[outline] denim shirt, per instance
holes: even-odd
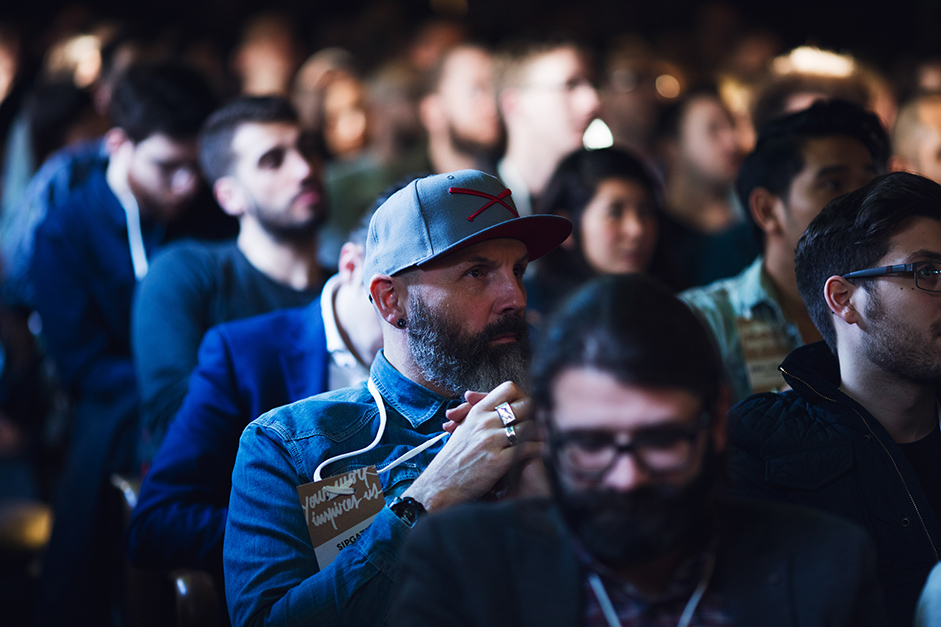
[[[269,411],[251,423],[243,432],[234,469],[223,553],[227,604],[233,625],[380,625],[385,619],[392,600],[397,554],[409,527],[385,506],[356,543],[347,547],[323,571],[319,571],[296,487],[313,481],[314,471],[323,460],[368,446],[374,440],[380,420],[377,405],[364,384],[323,394]],[[387,407],[387,425],[379,444],[368,452],[331,463],[321,471],[324,478],[373,464],[380,468],[441,432],[448,400],[405,377],[389,363],[381,350],[371,368],[371,375]],[[444,440],[379,476],[387,503],[406,490],[442,447]]]
[[[785,318],[770,280],[764,270],[764,257],[760,256],[737,276],[715,282],[709,285],[688,290],[679,295],[701,318],[714,335],[732,390],[734,403],[753,394],[739,329],[735,319],[760,320],[776,331],[782,345],[781,361],[792,350],[802,345],[803,341],[796,326]],[[786,384],[781,376],[781,388]]]

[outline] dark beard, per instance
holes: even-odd
[[[476,139],[477,138],[460,133],[450,122],[448,125],[448,136],[453,149],[457,152],[473,159],[479,162],[486,162],[492,160],[496,160],[502,152],[503,144],[502,138],[493,144],[487,144]]]
[[[410,306],[407,329],[408,346],[414,359],[426,379],[445,388],[456,398],[468,390],[487,393],[505,381],[511,381],[524,386],[530,359],[530,346],[527,326],[523,318],[515,315],[508,315],[488,325],[478,335],[471,335],[445,317],[443,313],[433,311],[417,296]],[[491,340],[511,332],[517,336],[517,342],[490,346]]]
[[[936,386],[941,384],[941,358],[936,354],[933,344],[928,343],[924,337],[918,337],[912,328],[898,322],[889,315],[881,298],[873,288],[870,292],[871,298],[864,313],[869,320],[869,331],[863,337],[864,342],[863,346],[866,356],[881,369],[921,386]],[[941,325],[935,324],[929,329],[931,338],[941,334]]]
[[[714,455],[709,454],[704,462],[703,472],[688,485],[681,488],[666,484],[653,483],[626,493],[614,490],[575,490],[563,486],[551,461],[547,465],[553,496],[573,536],[598,561],[615,570],[644,564],[677,550],[695,551],[704,546],[712,532],[711,506],[718,462]]]
[[[313,242],[316,235],[327,218],[324,202],[324,190],[319,184],[310,184],[311,187],[315,187],[320,195],[321,200],[319,205],[311,208],[311,214],[304,219],[296,220],[285,218],[280,211],[273,211],[260,205],[254,199],[250,199],[253,205],[251,211],[264,231],[270,235],[276,242],[287,245],[294,244],[308,244]]]

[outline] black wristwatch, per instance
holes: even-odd
[[[395,497],[389,506],[392,512],[410,527],[413,527],[420,517],[427,512],[423,505],[412,497]]]

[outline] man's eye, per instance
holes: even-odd
[[[282,164],[284,157],[284,151],[272,151],[264,154],[259,160],[259,165],[264,168],[278,168]]]
[[[583,434],[571,438],[571,444],[581,450],[586,451],[597,451],[611,446],[612,442],[612,438],[596,434]]]
[[[484,274],[483,273],[482,269],[478,268],[471,268],[466,274],[466,275],[474,278],[478,278],[482,276]]]
[[[636,439],[638,446],[654,449],[662,449],[671,448],[688,437],[686,431],[677,431],[671,430],[669,431],[656,432],[644,434]]]
[[[941,273],[941,269],[937,265],[929,263],[919,266],[916,271],[920,277],[927,278],[935,278]]]

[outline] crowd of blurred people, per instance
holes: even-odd
[[[808,46],[786,49],[779,37],[733,18],[738,28],[718,42],[706,18],[685,48],[636,32],[593,42],[577,31],[491,40],[448,12],[416,21],[378,53],[354,25],[329,36],[307,37],[290,12],[268,11],[250,15],[226,41],[185,35],[183,30],[78,13],[59,16],[38,51],[11,22],[0,24],[0,528],[10,529],[1,581],[0,614],[19,624],[129,624],[127,562],[149,569],[197,568],[214,577],[219,621],[228,621],[223,573],[223,537],[239,435],[252,420],[273,408],[366,381],[384,337],[402,343],[396,367],[420,353],[420,317],[398,317],[369,273],[391,262],[370,255],[367,229],[382,202],[400,203],[417,178],[472,169],[498,177],[461,193],[550,230],[552,240],[522,277],[522,300],[506,307],[523,311],[538,343],[544,322],[584,285],[608,275],[648,274],[690,306],[713,334],[734,401],[792,386],[776,369],[791,351],[822,337],[798,289],[794,252],[805,229],[830,201],[890,171],[908,171],[941,182],[941,81],[937,59],[925,58],[903,75],[884,72],[894,64]],[[141,486],[140,505],[128,521],[112,484],[119,477]],[[910,619],[917,590],[909,585],[890,611]],[[237,490],[243,537],[252,495]],[[429,385],[427,371],[417,382],[446,396],[458,388]],[[925,580],[927,563],[907,564],[916,579]],[[254,577],[248,566],[227,557],[241,577]],[[567,238],[552,230],[564,218],[572,224]],[[393,223],[386,237],[402,237]]]

